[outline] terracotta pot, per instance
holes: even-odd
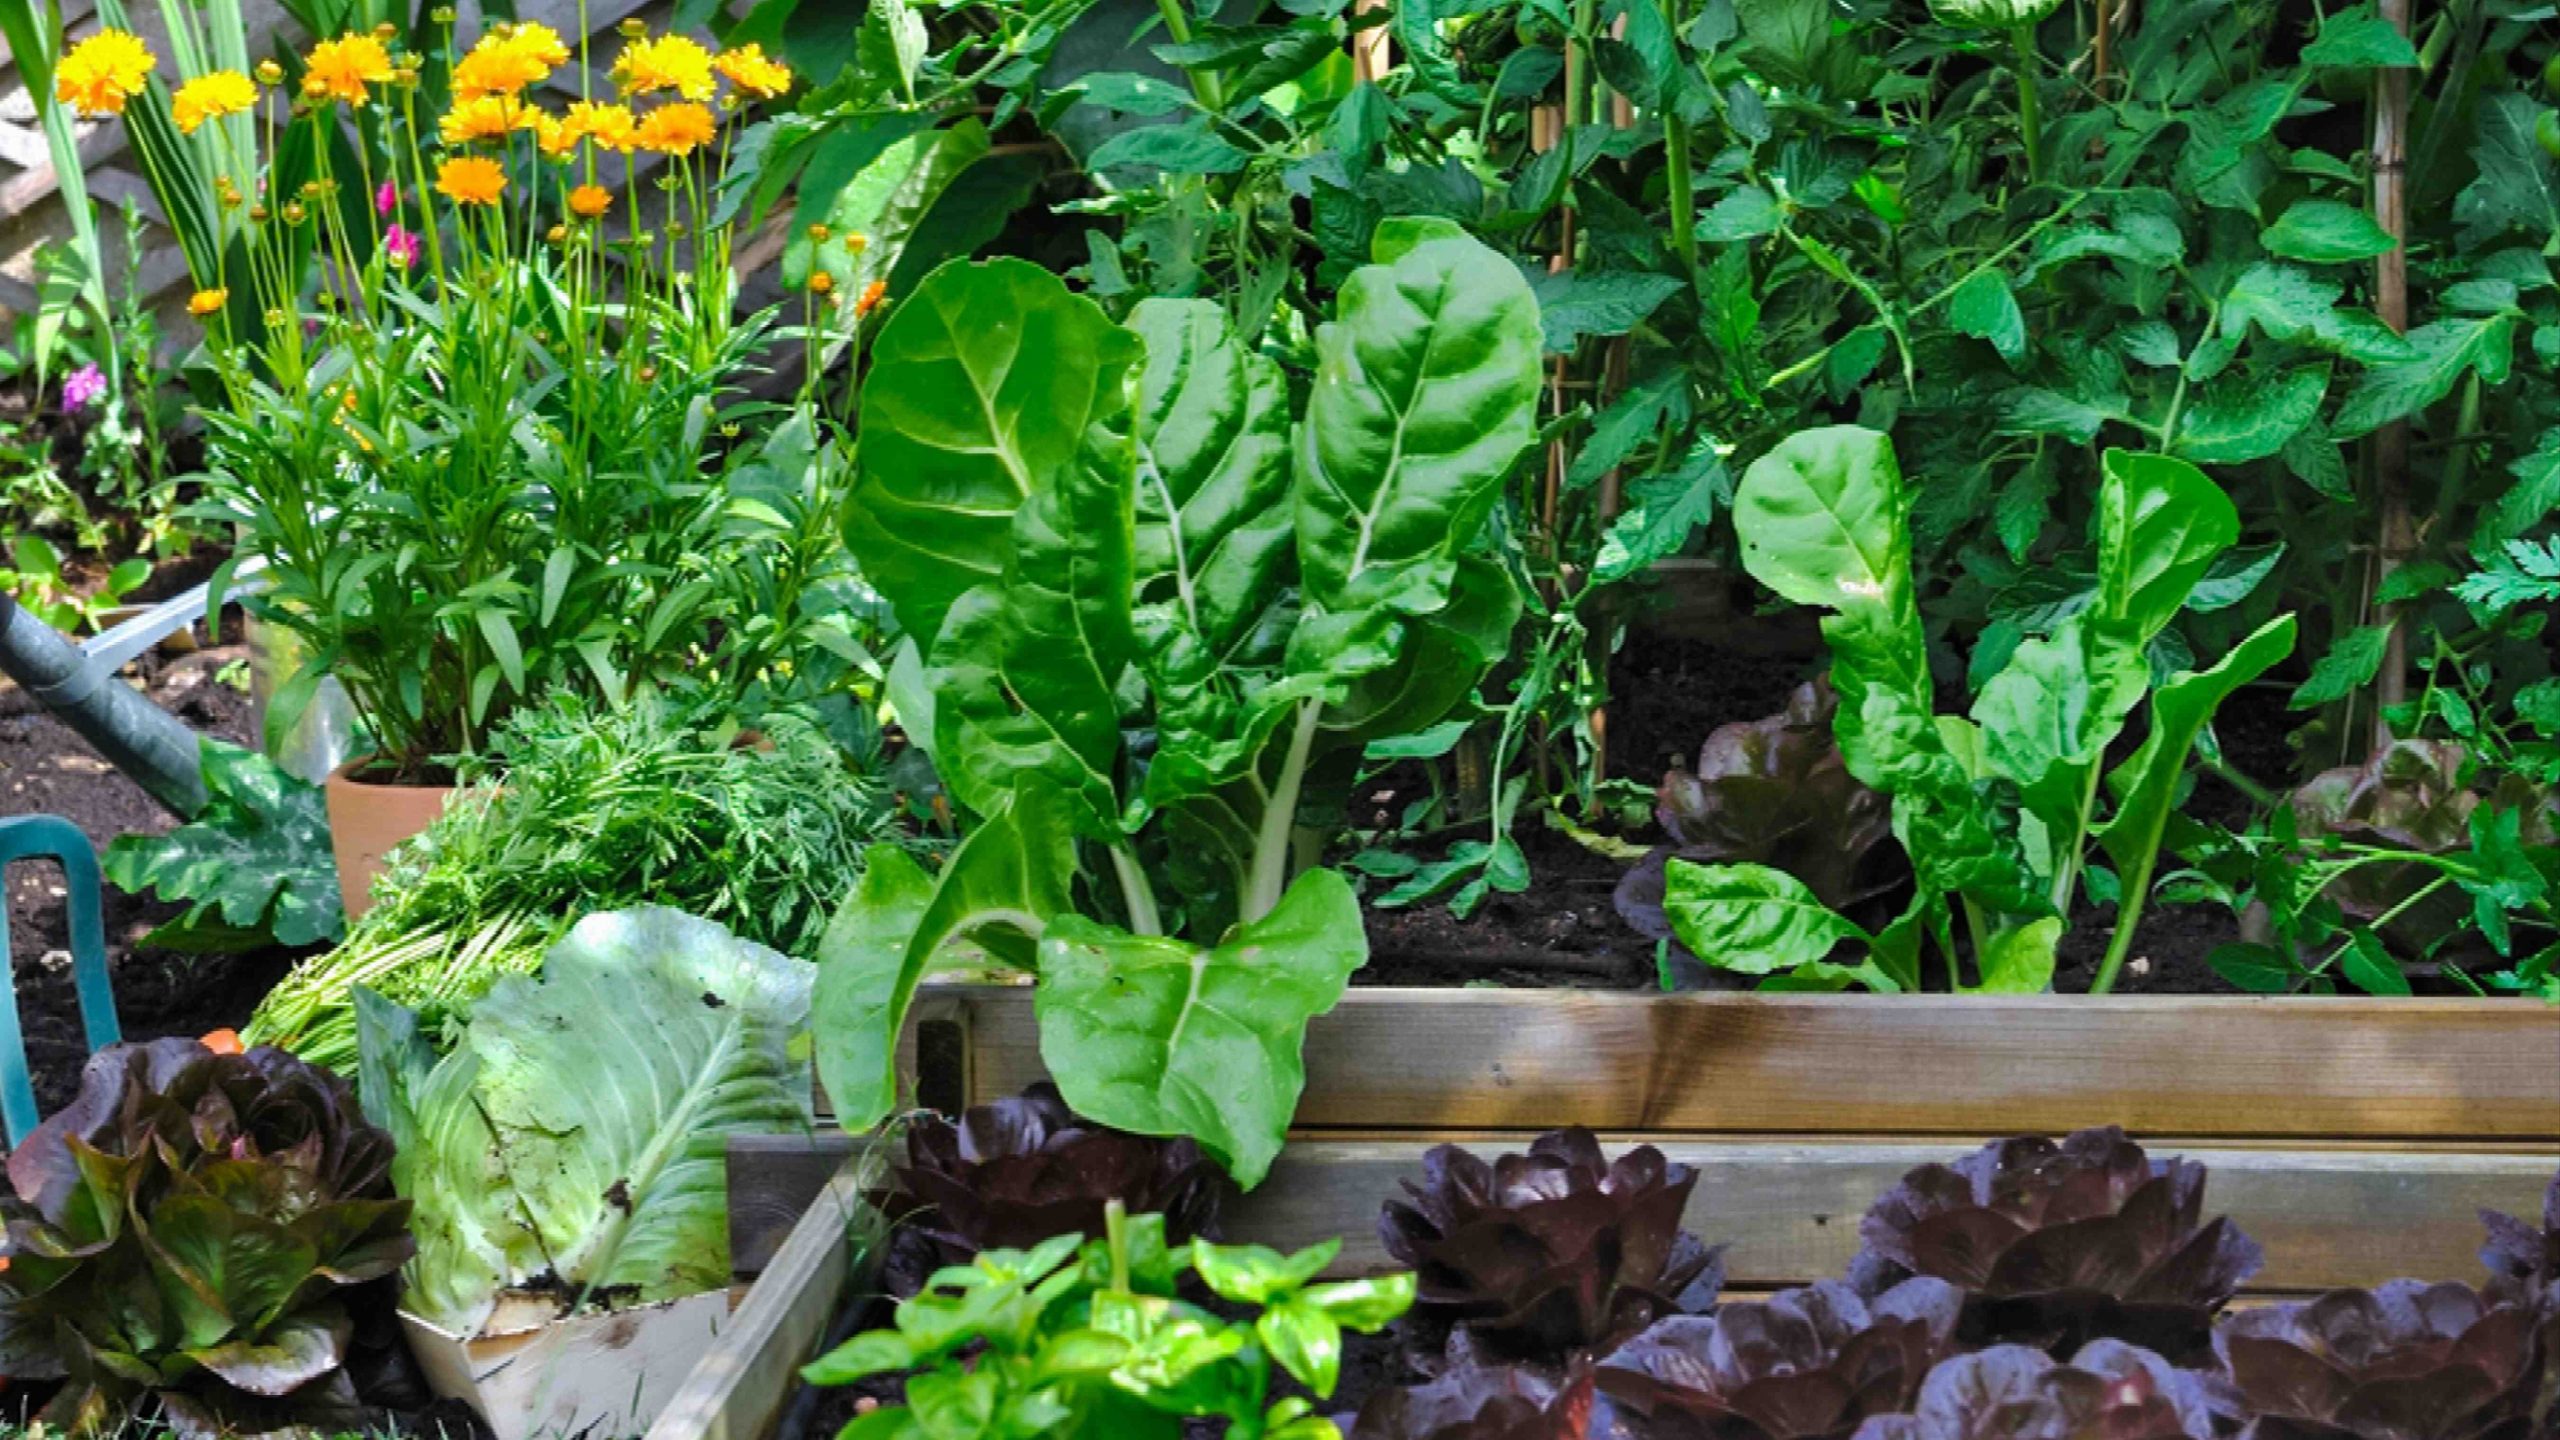
[[[331,770],[323,786],[343,905],[349,924],[370,909],[372,884],[383,868],[384,857],[397,845],[427,828],[442,812],[455,787],[384,784],[354,779],[351,773],[371,761],[364,756]]]

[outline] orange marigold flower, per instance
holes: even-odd
[[[556,67],[567,62],[571,53],[559,33],[541,22],[518,21],[508,37],[508,45],[547,67]]]
[[[832,292],[835,283],[831,274],[823,269],[813,269],[806,280],[807,287],[812,293],[823,296]]]
[[[444,160],[439,167],[435,189],[459,205],[495,205],[507,182],[504,170],[495,160],[479,156],[463,156]]]
[[[440,119],[438,128],[441,139],[448,146],[503,140],[513,132],[537,128],[541,117],[537,110],[514,98],[503,95],[485,95],[476,99],[460,102]]]
[[[207,317],[222,310],[228,301],[228,288],[210,288],[196,291],[189,299],[187,307],[190,314],[199,318]]]
[[[867,285],[855,304],[854,313],[857,318],[866,317],[878,307],[885,297],[886,281],[875,279]]]
[[[687,101],[708,101],[716,91],[711,52],[697,42],[680,34],[638,39],[624,50],[614,65],[612,74],[624,95],[642,95],[671,90]]]
[[[495,37],[485,38],[454,65],[452,80],[457,101],[468,101],[491,96],[514,96],[547,77],[550,69],[529,55],[503,43],[493,43]]]
[[[71,106],[83,119],[121,114],[127,101],[146,89],[156,59],[141,39],[126,31],[106,28],[69,49],[56,68],[55,94],[58,101]]]
[[[237,71],[218,70],[186,82],[176,91],[172,100],[172,117],[182,133],[193,135],[205,122],[246,111],[256,104],[257,90],[249,77]]]
[[[222,1027],[201,1037],[200,1043],[217,1055],[238,1055],[244,1052],[243,1042],[236,1030]]]
[[[369,101],[368,85],[390,82],[393,77],[393,65],[383,42],[368,34],[350,34],[316,44],[308,56],[304,88],[309,95],[360,105]]]
[[[596,219],[608,212],[612,202],[612,194],[600,185],[587,184],[576,187],[569,193],[567,204],[572,213],[584,219]]]
[[[749,43],[717,56],[714,66],[740,90],[761,99],[774,99],[787,92],[792,84],[793,74],[787,64],[764,55],[759,44]]]
[[[578,101],[570,104],[565,121],[566,128],[575,136],[591,139],[599,148],[629,154],[637,145],[637,121],[628,107],[620,104]]]
[[[656,153],[679,157],[690,155],[696,149],[712,143],[717,134],[717,121],[707,107],[691,102],[678,102],[655,108],[640,119],[637,135],[638,146]]]

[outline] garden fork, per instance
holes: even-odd
[[[50,856],[58,860],[64,872],[75,985],[88,1047],[93,1052],[118,1043],[121,1038],[104,951],[101,880],[96,854],[85,835],[63,818],[39,815],[0,820],[0,882],[13,861]],[[6,926],[0,923],[0,970],[7,970],[13,983],[0,1011],[0,1062],[7,1066],[0,1078],[0,1119],[5,1119],[6,1140],[13,1149],[40,1121],[21,1024]]]

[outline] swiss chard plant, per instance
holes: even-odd
[[[1706,963],[1803,987],[1918,991],[1933,947],[1954,987],[2034,992],[2050,985],[2057,942],[2086,879],[2119,896],[2115,933],[2093,988],[2110,988],[2129,949],[2192,746],[2222,700],[2292,652],[2293,617],[2271,619],[2210,666],[2153,682],[2153,646],[2239,533],[2233,503],[2194,466],[2170,457],[2108,451],[2097,506],[2095,588],[2047,633],[2025,638],[1982,686],[1967,716],[1939,715],[1911,565],[1910,502],[1889,440],[1871,429],[1837,427],[1797,433],[1748,469],[1735,500],[1745,566],[1783,599],[1821,608],[1839,706],[1833,726],[1850,775],[1893,797],[1894,831],[1913,860],[1918,894],[1904,914],[1872,933],[1822,904],[1801,879],[1764,865],[1670,863],[1665,907],[1681,940]],[[2110,772],[2105,755],[2147,693],[2151,709],[2142,745]],[[2092,844],[2115,866],[2100,880]],[[1844,941],[1862,952],[1846,962],[1832,958]]]
[[[1473,551],[1506,476],[1532,440],[1539,389],[1537,306],[1517,268],[1442,221],[1382,225],[1373,262],[1344,281],[1335,318],[1315,331],[1313,385],[1298,406],[1278,365],[1244,345],[1212,303],[1149,300],[1122,326],[1046,272],[1015,260],[945,266],[882,327],[862,399],[864,425],[850,545],[910,639],[891,676],[891,699],[974,827],[935,877],[902,852],[877,851],[824,946],[817,1004],[822,1074],[846,1125],[876,1123],[895,1103],[892,1044],[919,979],[954,958],[1037,974],[1042,1054],[1070,1106],[1097,1121],[1137,1133],[1191,1134],[1244,1185],[1258,1182],[1276,1152],[1303,1081],[1299,1051],[1306,1021],[1331,1007],[1368,948],[1351,884],[1316,862],[1363,746],[1471,712],[1478,681],[1504,652],[1520,602],[1506,571]]]

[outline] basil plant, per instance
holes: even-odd
[[[1887,436],[1845,425],[1796,433],[1746,471],[1733,510],[1745,568],[1785,600],[1821,608],[1838,705],[1833,729],[1849,773],[1893,798],[1893,826],[1916,871],[1917,895],[1909,910],[1873,934],[1822,904],[1800,879],[1765,865],[1669,863],[1665,909],[1680,940],[1711,966],[1771,976],[1790,988],[1918,990],[1933,946],[1954,988],[2037,992],[2051,985],[2057,946],[2094,845],[2114,864],[2121,910],[2093,989],[2111,989],[2132,940],[2191,748],[2222,701],[2292,653],[2296,625],[2290,613],[2265,623],[2205,670],[2173,674],[2154,689],[2148,651],[2239,534],[2232,501],[2191,463],[2110,449],[2102,459],[2095,585],[2049,633],[2022,641],[1963,716],[1937,714],[1911,564],[1910,501]],[[2150,707],[2145,739],[2108,772],[2105,755],[2147,693]]]
[[[1240,341],[1215,303],[1151,298],[1122,326],[1040,267],[1010,259],[942,266],[880,331],[861,399],[863,430],[850,547],[910,638],[890,678],[897,711],[974,825],[935,877],[896,847],[878,848],[822,949],[816,1006],[821,1072],[844,1124],[871,1125],[895,1105],[893,1043],[920,977],[949,962],[1035,973],[1042,1056],[1071,1107],[1131,1132],[1191,1135],[1247,1186],[1264,1174],[1296,1106],[1305,1023],[1331,1007],[1368,950],[1353,887],[1316,863],[1364,746],[1471,712],[1477,683],[1505,650],[1520,600],[1502,567],[1474,551],[1508,474],[1534,440],[1542,330],[1533,296],[1515,266],[1443,221],[1389,220],[1314,337],[1317,372],[1296,418],[1281,367]]]

